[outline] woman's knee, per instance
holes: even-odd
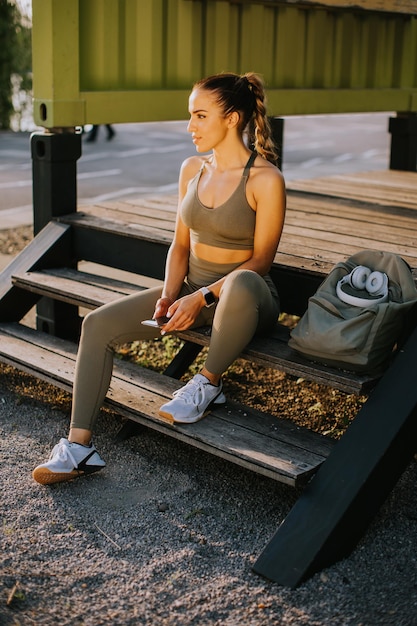
[[[224,282],[220,295],[220,300],[223,297],[230,297],[231,300],[236,301],[241,299],[245,300],[255,298],[257,301],[261,296],[265,289],[265,283],[262,277],[254,271],[250,270],[242,269],[233,272],[229,274]]]
[[[83,320],[82,325],[82,336],[90,338],[106,335],[109,330],[109,325],[106,320],[106,316],[102,310],[102,306],[96,309],[87,313]]]

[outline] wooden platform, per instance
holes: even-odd
[[[417,173],[386,170],[308,180],[291,181],[287,183],[287,213],[282,237],[275,260],[276,266],[322,278],[328,273],[334,264],[363,249],[382,250],[398,254],[404,258],[413,269],[417,269]],[[80,207],[80,212],[109,220],[121,220],[126,223],[125,231],[126,235],[137,229],[148,234],[150,240],[164,240],[168,243],[172,240],[177,200],[176,194],[148,199],[129,199],[123,202],[103,202],[87,207]]]
[[[355,200],[381,206],[417,209],[417,173],[392,170],[377,170],[373,171],[330,176],[304,180],[294,180],[287,182],[287,188],[291,191],[302,191],[308,193],[342,198],[348,200]]]

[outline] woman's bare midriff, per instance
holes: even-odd
[[[222,248],[201,243],[193,243],[191,246],[191,250],[196,257],[202,260],[210,262],[224,264],[243,263],[252,257],[253,250],[238,250]]]

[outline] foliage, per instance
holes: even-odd
[[[31,90],[31,30],[29,24],[25,24],[19,8],[9,0],[0,0],[0,39],[1,43],[0,50],[0,129],[10,129],[10,117],[14,110],[12,99],[12,76],[18,76],[20,82],[19,89]]]

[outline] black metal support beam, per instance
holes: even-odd
[[[66,128],[67,132],[48,133],[34,132],[31,137],[31,143],[33,186],[34,232],[35,235],[53,218],[77,211],[77,161],[81,155],[81,136]]]
[[[284,134],[284,119],[277,117],[273,117],[269,119],[271,125],[272,135],[275,144],[278,152],[279,157],[277,164],[278,168],[282,171],[283,166],[284,154],[283,140]]]
[[[75,133],[73,129],[60,129],[57,133],[34,133],[31,137],[33,184],[34,235],[36,235],[54,218],[77,211],[77,161],[81,155],[81,135]],[[77,307],[50,299],[44,298],[37,304],[37,329],[65,338],[76,339],[79,333],[80,322]],[[60,264],[71,268],[71,259],[63,255]]]
[[[270,271],[270,275],[277,288],[280,299],[281,311],[297,315],[302,315],[305,311],[308,304],[308,300],[317,290],[322,281],[324,280],[325,276],[303,273],[290,267],[278,266],[273,266]]]
[[[405,112],[407,113],[398,113],[396,118],[389,118],[389,131],[391,134],[391,144],[390,169],[417,172],[417,113]]]
[[[255,564],[254,571],[280,584],[294,588],[313,574],[347,556],[354,548],[414,455],[417,443],[417,388],[415,382],[415,374],[417,370],[417,329],[415,329],[353,422],[309,484]]]
[[[202,349],[203,346],[190,342],[186,342],[164,371],[164,374],[173,378],[180,379],[194,361]]]

